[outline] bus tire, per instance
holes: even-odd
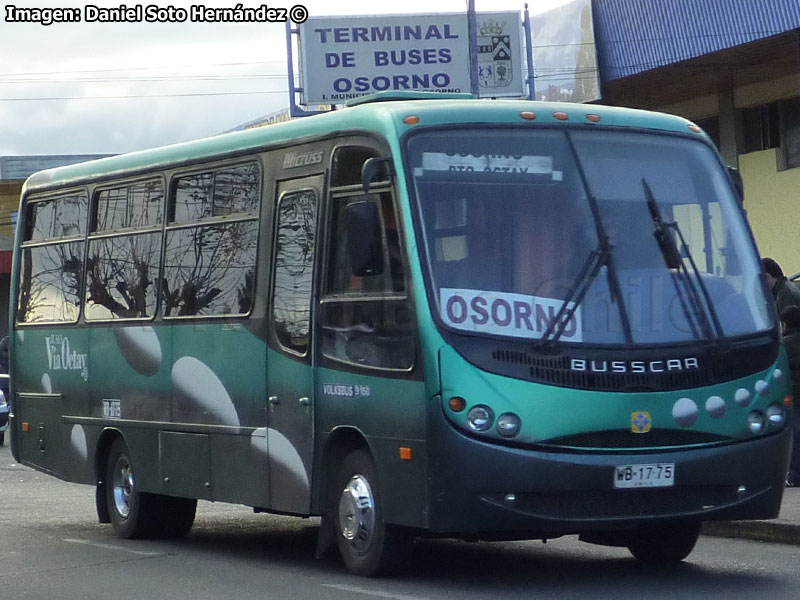
[[[628,548],[632,555],[641,562],[654,565],[662,565],[680,562],[690,554],[698,540],[700,529],[700,522],[696,523],[676,523],[658,526],[648,526],[640,528],[629,541]]]
[[[371,576],[401,572],[409,562],[413,540],[408,532],[399,527],[388,525],[384,522],[383,502],[378,487],[375,466],[370,456],[364,450],[356,450],[347,455],[339,471],[329,505],[333,519],[335,536],[339,550],[348,571],[356,575]]]
[[[126,539],[155,537],[158,533],[160,521],[158,496],[137,491],[132,463],[128,447],[121,438],[117,438],[111,445],[106,461],[105,482],[106,500],[110,520],[117,536]]]
[[[183,537],[188,534],[193,524],[196,513],[197,499],[165,496],[156,496],[161,505],[160,515],[162,523],[157,535],[163,538],[178,538]]]
[[[0,445],[1,447],[4,443],[4,433],[6,432],[0,432]]]

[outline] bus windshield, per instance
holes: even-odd
[[[746,335],[773,327],[771,311],[759,277],[759,263],[727,178],[711,147],[680,136],[603,130],[543,129],[525,131],[488,128],[431,130],[409,137],[408,152],[431,289],[441,322],[449,328],[472,334],[541,340],[556,330],[559,341],[590,344],[671,343]]]

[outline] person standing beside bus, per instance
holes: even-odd
[[[786,308],[793,305],[800,306],[800,289],[792,282],[788,281],[781,268],[775,260],[771,258],[762,258],[762,265],[766,275],[767,281],[774,299],[779,317]]]
[[[783,342],[785,346],[789,363],[792,386],[792,394],[795,402],[800,401],[800,306],[792,305],[783,309],[780,316],[783,327]],[[796,407],[792,422],[794,438],[789,471],[787,479],[787,486],[794,486],[800,483],[800,416]]]

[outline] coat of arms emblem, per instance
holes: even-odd
[[[505,24],[489,19],[479,25],[478,48],[478,76],[480,86],[497,88],[508,87],[513,79],[511,43],[511,36],[505,32]]]

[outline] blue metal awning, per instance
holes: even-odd
[[[593,0],[594,27],[602,81],[609,81],[780,34],[800,28],[800,0]]]

